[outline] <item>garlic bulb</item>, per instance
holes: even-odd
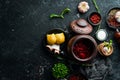
[[[88,11],[89,9],[89,7],[88,2],[84,1],[83,1],[81,2],[80,2],[78,6],[78,10],[82,13],[84,13]]]
[[[116,21],[120,23],[120,11],[117,11],[115,15],[115,17]]]

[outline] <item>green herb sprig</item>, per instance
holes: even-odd
[[[105,48],[106,46],[108,49],[113,45],[111,44],[113,43],[111,39],[109,42],[106,42],[104,41]]]
[[[53,14],[55,13],[51,14],[50,13],[50,18],[62,18],[63,19],[64,18],[64,14],[65,14],[71,11],[69,8],[65,8],[60,14]]]
[[[100,10],[96,2],[96,0],[92,0],[93,3],[98,13],[100,13]],[[95,34],[97,33],[97,32],[101,27],[101,25],[98,25],[97,28],[97,30]]]
[[[98,13],[100,13],[100,10],[96,2],[96,0],[92,0],[96,9],[97,9]]]

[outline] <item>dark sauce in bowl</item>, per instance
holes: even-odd
[[[77,57],[81,59],[85,59],[90,57],[93,51],[91,51],[95,48],[91,45],[93,45],[91,41],[85,38],[83,39],[81,39],[76,42],[73,47],[73,52],[75,55]]]
[[[77,35],[73,37],[69,40],[67,48],[68,53],[70,57],[71,58],[79,62],[87,62],[91,60],[96,56],[97,52],[97,44],[94,38],[88,35]]]

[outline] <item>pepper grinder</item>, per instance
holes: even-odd
[[[116,29],[116,33],[115,31],[114,36],[120,46],[120,33],[118,29]]]

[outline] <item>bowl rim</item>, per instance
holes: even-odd
[[[106,13],[106,22],[108,26],[109,27],[113,29],[120,29],[120,27],[115,28],[114,26],[110,26],[108,22],[108,18],[109,16],[108,15],[111,10],[116,9],[120,9],[120,7],[116,6],[116,7],[109,8],[107,12]]]
[[[58,33],[62,32],[65,33],[65,31],[63,29],[59,28],[54,28],[49,30],[45,33],[48,34],[50,34],[54,32],[57,33],[58,30],[59,32]]]
[[[100,24],[101,24],[102,20],[102,15],[98,12],[91,12],[88,17],[88,21],[91,25],[96,26]],[[92,14],[98,14],[100,16],[101,20],[96,24],[93,23],[90,19],[90,18]]]
[[[97,43],[93,37],[88,35],[76,35],[78,36],[74,36],[75,40],[74,42],[73,40],[73,43],[71,47],[71,52],[75,59],[77,59],[79,61],[89,61],[90,60],[97,55]],[[82,38],[90,40],[94,46],[94,48],[93,52],[90,57],[83,59],[78,58],[74,53],[73,51],[73,47],[76,42],[81,39],[82,39]]]
[[[101,52],[100,47],[101,46],[105,45],[104,44],[104,42],[100,43],[97,47],[98,51],[102,56],[107,56],[105,57],[112,55],[113,51],[114,50],[112,45],[109,47],[111,47],[111,51],[110,54],[106,55],[105,54]],[[108,42],[107,41],[107,43],[108,43]]]

